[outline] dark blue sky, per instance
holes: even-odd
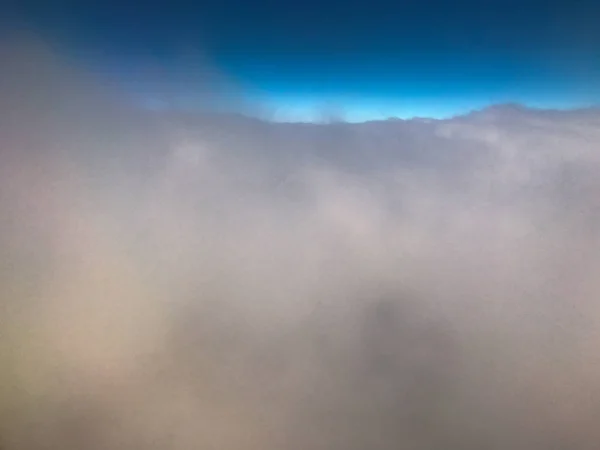
[[[524,0],[474,0],[345,1],[330,0],[276,1],[231,1],[168,2],[15,0],[16,6],[4,16],[9,21],[18,17],[63,43],[65,47],[94,65],[126,79],[130,87],[152,97],[155,84],[148,82],[151,73],[176,78],[175,73],[193,75],[182,56],[196,50],[201,51],[212,67],[231,79],[250,96],[295,116],[308,116],[314,107],[327,104],[346,110],[349,118],[357,120],[388,115],[411,116],[444,116],[499,102],[521,102],[535,106],[566,107],[596,103],[600,98],[600,2],[583,0],[560,1]],[[193,83],[179,83],[184,96],[194,90]]]

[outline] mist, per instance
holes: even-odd
[[[505,104],[446,120],[392,120],[361,123],[277,123],[244,115],[143,110],[107,81],[80,68],[45,41],[18,38],[2,46],[0,90],[0,446],[4,449],[231,449],[594,449],[599,441],[600,369],[598,362],[598,224],[600,209],[600,110],[547,111]],[[210,104],[220,103],[211,89]]]

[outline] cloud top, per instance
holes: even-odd
[[[0,438],[5,449],[78,448],[380,449],[497,448],[596,448],[600,369],[596,361],[599,318],[597,305],[599,164],[600,112],[594,109],[560,112],[505,105],[446,120],[397,120],[362,123],[282,124],[226,114],[180,115],[141,111],[121,101],[115,92],[42,47],[30,44],[2,48],[5,73],[0,84],[0,210],[1,282],[0,357]]]

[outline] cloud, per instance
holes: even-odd
[[[28,46],[2,53],[8,75],[0,84],[2,132],[0,175],[2,309],[0,324],[0,436],[4,448],[82,448],[385,449],[594,447],[600,438],[595,421],[600,389],[597,350],[598,190],[600,114],[597,110],[558,112],[505,105],[446,120],[315,124],[273,123],[230,114],[175,115],[139,111],[44,48]]]

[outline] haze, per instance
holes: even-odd
[[[45,40],[21,35],[5,40],[1,50],[0,107],[0,446],[5,450],[28,449],[304,449],[596,449],[600,438],[597,420],[600,403],[598,245],[600,158],[600,111],[596,109],[542,110],[515,104],[497,105],[443,120],[387,120],[352,124],[331,118],[320,123],[277,123],[265,119],[271,112],[240,98],[227,79],[207,96],[208,111],[151,110],[130,99],[123,88],[88,70]],[[231,104],[246,114],[229,114]]]

